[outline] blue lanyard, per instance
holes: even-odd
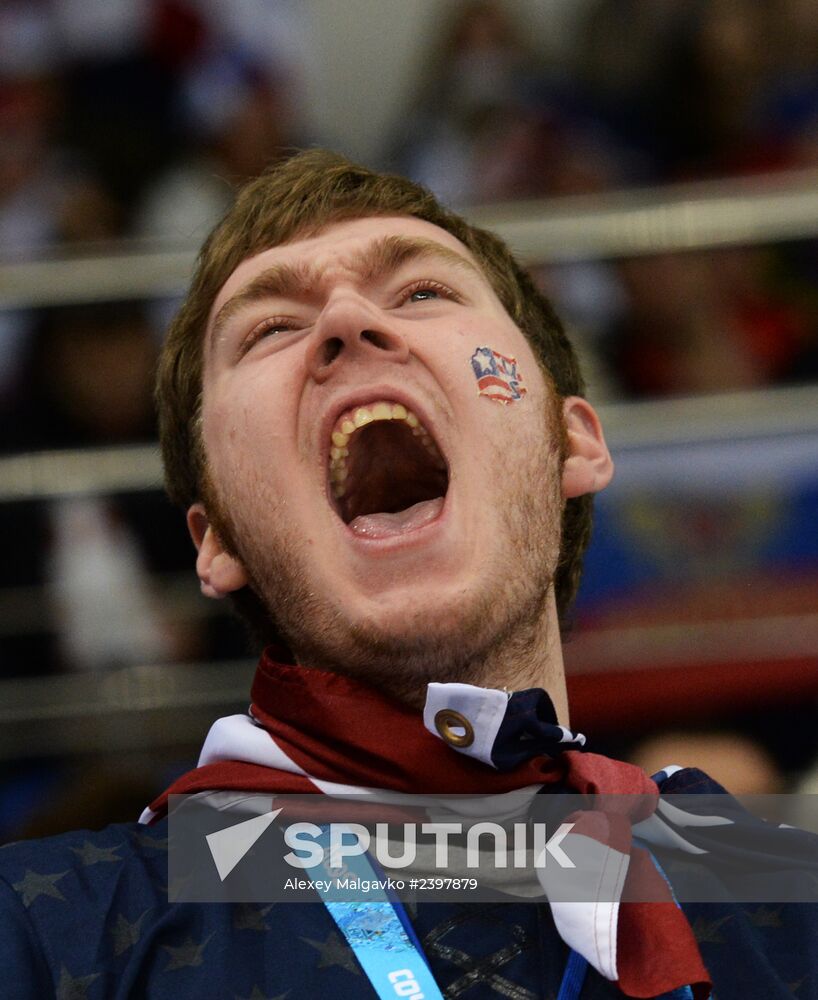
[[[581,955],[572,949],[569,955],[558,995],[556,1000],[578,1000],[584,983],[588,967],[588,961]]]
[[[380,1000],[393,1000],[403,997],[413,1000],[443,1000],[443,996],[435,981],[425,956],[400,902],[392,899],[385,888],[374,888],[366,893],[367,899],[362,902],[338,901],[333,899],[334,892],[325,883],[340,876],[376,882],[383,880],[383,873],[376,870],[367,854],[347,858],[342,870],[321,866],[328,879],[317,879],[316,887],[326,907],[370,981]],[[319,839],[327,856],[329,843],[329,827],[322,827],[322,835]]]
[[[397,905],[389,901],[337,902],[324,900],[327,909],[349,944],[380,1000],[392,1000],[402,996],[418,1000],[444,1000],[438,987],[422,952],[410,938],[397,913]]]

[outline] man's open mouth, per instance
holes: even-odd
[[[340,415],[333,428],[329,462],[330,491],[335,509],[342,521],[358,535],[372,537],[388,537],[416,529],[436,519],[442,510],[449,482],[447,465],[436,443],[414,413],[401,404],[388,400],[381,400],[351,409]]]

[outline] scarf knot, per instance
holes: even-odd
[[[513,693],[461,683],[430,683],[423,715],[425,727],[455,749],[499,771],[507,772],[537,757],[555,757],[567,750],[584,748],[586,741],[585,736],[559,724],[551,698],[543,689],[528,689]]]

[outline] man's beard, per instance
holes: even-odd
[[[204,500],[211,523],[225,548],[241,561],[269,626],[264,633],[282,638],[300,664],[361,678],[411,703],[430,681],[480,683],[499,659],[513,676],[514,664],[525,665],[533,652],[543,648],[547,603],[558,561],[563,501],[560,494],[561,442],[555,430],[556,406],[548,402],[540,448],[530,450],[505,476],[499,531],[505,542],[501,560],[492,561],[472,592],[437,617],[407,607],[400,632],[389,631],[375,622],[350,622],[337,607],[316,595],[310,584],[310,559],[316,558],[302,538],[268,531],[263,547],[254,542],[259,532],[229,510],[241,510],[236,501],[223,498],[211,480],[207,480]],[[268,524],[278,521],[274,510]]]

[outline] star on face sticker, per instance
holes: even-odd
[[[490,372],[493,368],[494,362],[492,353],[490,349],[485,347],[477,350],[474,356],[475,358],[482,367],[484,371]]]
[[[173,971],[182,968],[200,966],[203,962],[203,951],[216,932],[213,932],[198,945],[189,936],[184,944],[178,947],[163,945],[163,950],[167,951],[170,957],[164,971]]]
[[[237,995],[235,995],[236,1000],[286,1000],[291,991],[289,990],[274,997],[267,997],[266,993],[263,993],[257,985],[254,985],[253,990],[249,997],[250,998],[242,998]]]
[[[318,963],[319,969],[337,965],[355,974],[360,976],[360,969],[351,951],[342,941],[337,932],[331,931],[323,943],[303,936],[301,940],[308,944],[319,952],[320,956]]]
[[[65,901],[63,894],[56,886],[56,882],[65,876],[68,872],[49,874],[37,873],[29,869],[25,873],[23,879],[12,886],[22,897],[22,901],[25,907],[29,908],[35,899],[42,895]]]
[[[66,967],[62,964],[59,982],[57,986],[56,995],[57,1000],[86,1000],[88,988],[93,981],[99,977],[100,973],[95,973],[82,977],[72,977]]]
[[[265,931],[270,929],[263,919],[272,908],[274,904],[270,904],[263,908],[253,904],[237,904],[234,910],[233,919],[233,927],[237,930],[248,930]]]
[[[86,840],[82,848],[71,848],[72,852],[76,854],[82,862],[83,866],[87,866],[102,862],[115,862],[123,860],[119,855],[115,853],[118,848],[102,848],[98,847],[89,841]]]
[[[131,923],[121,913],[117,917],[116,925],[110,931],[113,938],[114,954],[119,956],[136,944],[141,935],[141,924],[149,910],[145,910],[137,920]]]

